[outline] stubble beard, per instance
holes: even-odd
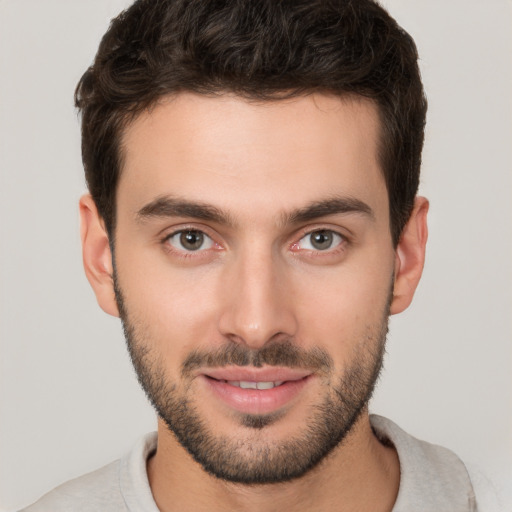
[[[243,366],[259,366],[266,365],[311,368],[324,375],[327,391],[322,401],[315,405],[302,431],[294,437],[277,442],[269,440],[264,429],[279,421],[283,415],[279,412],[261,415],[242,414],[239,418],[240,425],[250,431],[245,438],[233,439],[233,435],[213,432],[185,392],[178,390],[178,385],[170,380],[142,326],[128,318],[124,299],[116,279],[115,291],[128,349],[138,380],[157,413],[177,440],[208,473],[227,482],[246,484],[268,484],[288,481],[302,476],[316,466],[338,446],[342,444],[367,407],[382,368],[388,324],[390,298],[383,313],[380,324],[368,327],[366,335],[357,343],[352,362],[338,378],[333,375],[332,360],[329,354],[321,348],[305,350],[294,345],[292,340],[268,345],[257,351],[229,341],[222,349],[205,353],[193,352],[182,364],[182,377],[186,376],[193,367],[234,365]]]

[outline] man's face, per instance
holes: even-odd
[[[143,387],[168,427],[203,467],[223,479],[245,482],[272,482],[299,476],[317,463],[345,437],[364,410],[381,366],[393,280],[395,258],[390,235],[387,190],[377,158],[378,123],[376,107],[369,101],[315,95],[284,101],[253,103],[231,96],[212,98],[184,94],[164,101],[135,120],[127,129],[123,139],[124,163],[117,193],[117,218],[115,252],[117,297],[132,358]]]

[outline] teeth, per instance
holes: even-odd
[[[284,381],[269,382],[265,382],[243,381],[227,381],[227,383],[233,386],[242,388],[243,389],[255,389],[264,390],[271,389],[275,387],[280,386]]]
[[[244,381],[240,381],[240,388],[245,389],[257,389],[258,387],[256,382]]]
[[[261,389],[259,390],[266,389],[271,389],[281,384],[277,382],[258,382],[257,385],[257,389]]]

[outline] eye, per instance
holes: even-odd
[[[326,251],[334,248],[340,245],[345,239],[339,234],[330,230],[318,230],[307,234],[307,235],[300,239],[296,246],[299,249],[317,251]]]
[[[173,233],[165,241],[177,250],[190,252],[210,249],[214,244],[213,240],[207,235],[201,231],[195,230],[184,230]]]

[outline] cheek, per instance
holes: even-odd
[[[237,297],[229,297],[230,289],[226,287],[224,276],[226,270],[221,264],[182,268],[171,265],[164,254],[149,248],[132,246],[129,251],[117,251],[116,264],[120,286],[124,296],[129,319],[140,333],[139,337],[154,348],[167,364],[177,366],[192,350],[207,349],[226,342],[218,328],[223,307],[229,307]],[[340,265],[331,267],[295,266],[283,267],[278,277],[284,281],[281,288],[287,290],[287,296],[282,298],[286,308],[290,308],[298,327],[296,342],[306,347],[317,346],[325,348],[337,360],[348,361],[354,346],[381,325],[389,295],[393,262],[392,251],[387,258],[382,258],[383,251],[381,247],[362,250]]]
[[[179,362],[193,350],[216,339],[215,334],[215,311],[217,287],[215,274],[198,271],[186,271],[153,261],[152,265],[146,265],[143,270],[137,262],[144,260],[133,255],[117,261],[118,282],[124,297],[125,307],[129,320],[134,326],[141,339],[157,351],[159,356],[169,362]]]
[[[296,289],[296,299],[300,328],[299,336],[301,340],[327,349],[335,359],[346,361],[350,360],[350,355],[360,343],[373,337],[380,332],[386,317],[392,278],[392,270],[373,272],[366,266],[363,272],[353,267],[342,269],[337,269],[312,279],[303,279],[300,287]]]

